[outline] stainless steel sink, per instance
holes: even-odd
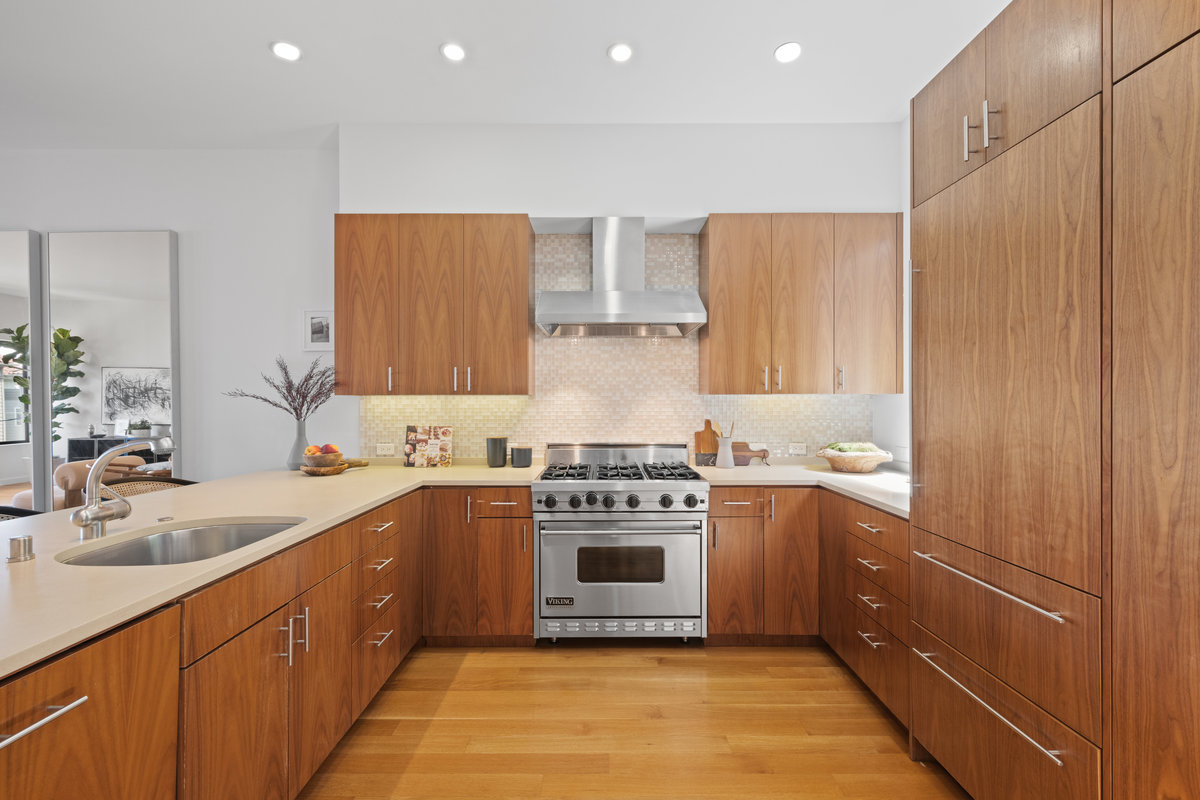
[[[64,564],[94,566],[130,566],[179,564],[203,560],[225,554],[272,536],[303,522],[305,518],[243,518],[238,520],[193,522],[186,527],[154,531],[135,538],[91,548],[77,555],[63,554],[58,559]]]

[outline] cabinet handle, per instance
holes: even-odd
[[[844,390],[845,382],[845,370],[844,365],[838,366],[838,390]]]
[[[977,695],[948,673],[931,659],[936,653],[925,654],[913,648],[914,652],[938,672],[982,706],[989,712],[1060,767],[1064,766],[1064,762],[1058,758],[1059,752],[1045,748]]]
[[[471,521],[471,497],[467,495],[466,502],[466,523],[469,525]]]
[[[514,501],[490,501],[490,505],[497,506],[515,506],[519,504]]]
[[[395,523],[392,521],[369,527],[370,531],[378,533],[383,531],[392,526]]]
[[[874,611],[884,606],[882,604],[871,603],[871,598],[866,597],[860,594],[855,595],[861,600]]]
[[[377,602],[368,604],[377,609],[381,608],[393,597],[394,593],[390,593],[385,596],[381,597]]]
[[[989,128],[989,114],[1000,114],[1000,109],[990,110],[988,101],[985,97],[982,102],[982,115],[983,137],[984,148],[990,147],[990,141],[1001,139],[999,136],[991,136]]]
[[[724,505],[741,506],[747,506],[751,504],[751,501],[723,501]]]
[[[864,639],[873,649],[884,645],[884,642],[874,642],[869,638],[872,634],[861,632],[863,631],[857,631],[858,635]]]
[[[773,521],[775,520],[775,496],[772,492],[771,498],[770,511],[770,520]]]
[[[303,615],[295,617],[295,619],[303,619],[304,623],[304,638],[296,641],[296,644],[304,644],[304,652],[309,652],[309,607],[305,607]]]
[[[471,392],[471,368],[469,365],[466,369],[466,376],[467,380],[466,389],[467,392]]]
[[[718,547],[718,523],[714,521],[713,524],[713,548],[715,551]]]
[[[856,522],[856,525],[874,534],[877,534],[881,533],[883,529],[870,526],[871,525],[861,522]]]
[[[522,551],[527,553],[527,525],[523,525],[522,532]]]
[[[371,642],[374,646],[379,647],[391,636],[395,629],[392,629],[387,632],[377,641]]]
[[[457,366],[452,366],[452,375],[453,391],[456,392],[458,391],[458,370]]]
[[[782,392],[782,365],[777,366],[777,392]]]
[[[286,632],[287,636],[287,652],[276,654],[280,657],[287,658],[287,664],[290,668],[293,664],[294,623],[294,617],[288,617],[287,626],[278,629],[282,632]]]
[[[52,713],[14,734],[8,735],[0,735],[0,750],[10,745],[88,701],[89,697],[85,695],[64,706],[50,705],[45,708]]]
[[[393,368],[389,366],[387,370],[387,388],[390,393],[393,388]]]
[[[914,550],[913,554],[942,568],[1019,604],[1060,624],[1065,624],[1066,620],[1060,612],[1054,612],[1042,608],[986,582],[937,560],[933,555],[921,553]]]
[[[968,141],[969,135],[968,131],[978,128],[978,125],[970,125],[968,115],[964,115],[963,120],[963,162],[969,161],[969,155],[980,152],[977,150],[970,150]]]
[[[769,365],[764,365],[763,372],[764,376],[763,387],[764,394],[769,392]]]
[[[394,557],[390,557],[383,560],[378,561],[374,564],[369,565],[369,567],[377,571],[381,571],[389,564],[394,560]]]
[[[859,558],[855,559],[860,563],[869,568],[873,571],[877,571],[883,568],[883,566],[874,564],[869,561]]]

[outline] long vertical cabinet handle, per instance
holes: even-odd
[[[990,133],[990,121],[989,116],[992,114],[1000,114],[1000,109],[989,109],[989,101],[985,98],[982,102],[982,116],[983,142],[984,148],[990,148],[990,141],[998,140],[1000,136],[992,136]]]
[[[523,525],[522,530],[522,551],[527,553],[527,525]]]
[[[777,392],[782,392],[782,365],[778,365],[777,370]]]
[[[297,644],[304,643],[304,652],[308,653],[310,649],[310,637],[309,633],[310,629],[310,607],[305,607],[303,615],[298,618],[303,619],[304,627],[303,639],[298,641]]]
[[[286,627],[279,628],[279,631],[287,633],[287,651],[283,653],[279,653],[276,655],[287,659],[287,664],[290,668],[293,664],[294,627],[294,617],[289,616]]]
[[[457,366],[452,366],[452,390],[457,393],[458,390],[458,370]]]
[[[769,393],[769,365],[764,365],[763,372],[764,377],[763,382],[763,387],[764,393]]]
[[[770,513],[770,521],[775,521],[775,497],[774,493],[771,494]]]
[[[969,130],[978,129],[979,125],[969,125],[969,115],[963,115],[963,162],[969,161],[969,155],[981,152],[978,150],[971,150],[969,147]]]
[[[393,390],[393,368],[389,366],[387,370],[387,387],[389,393]]]
[[[466,390],[468,393],[472,391],[471,384],[471,368],[469,365],[466,369]]]
[[[718,523],[714,521],[713,524],[713,548],[715,551],[718,547],[718,535],[719,531],[718,527]]]
[[[8,735],[0,734],[0,750],[12,744],[88,701],[89,697],[85,695],[64,706],[51,705],[46,707],[46,710],[54,712],[14,734]]]
[[[845,382],[845,369],[844,365],[839,365],[838,370],[838,390],[844,390]]]
[[[467,496],[466,501],[466,523],[469,525],[471,521],[471,496]]]

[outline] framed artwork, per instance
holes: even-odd
[[[169,425],[172,421],[171,369],[166,368],[101,367],[101,410],[103,423],[113,423],[118,420],[149,419],[152,424]]]
[[[303,311],[303,344],[302,349],[306,351],[334,351],[334,315],[332,310],[325,310],[321,311]]]

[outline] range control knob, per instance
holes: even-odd
[[[605,494],[602,499],[602,504],[604,508],[609,509],[615,508],[616,501],[613,495],[609,494]]]
[[[640,504],[640,498],[634,494],[629,494],[626,499],[626,505],[630,508],[637,508]]]
[[[666,509],[671,508],[674,503],[672,496],[668,494],[663,494],[659,499],[659,504],[662,508]]]
[[[594,492],[587,492],[584,497],[584,501],[588,506],[592,506],[596,505],[599,501],[598,495]]]
[[[568,503],[572,509],[577,509],[581,507],[583,502],[582,498],[578,494],[574,494],[570,496]]]
[[[551,494],[544,497],[544,506],[547,508],[552,509],[556,507],[558,503],[556,496]]]
[[[697,507],[699,503],[699,499],[693,494],[687,494],[684,499],[683,502],[686,507],[690,509],[693,509]]]

